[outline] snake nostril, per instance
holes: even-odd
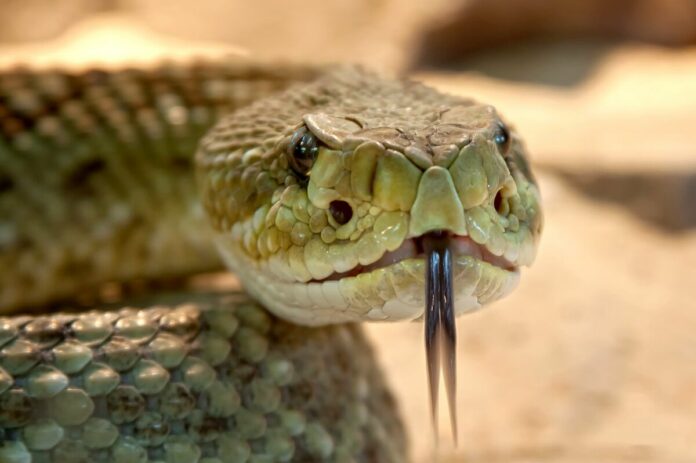
[[[496,195],[494,199],[494,207],[498,214],[502,216],[508,215],[507,214],[507,204],[502,194],[502,190],[499,190],[496,194]]]
[[[333,200],[329,206],[329,210],[332,216],[337,223],[341,225],[345,224],[350,221],[353,215],[353,211],[352,208],[348,202],[340,200]]]

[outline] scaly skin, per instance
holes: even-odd
[[[311,329],[279,321],[242,294],[186,294],[159,298],[155,308],[65,314],[35,318],[21,317],[0,319],[0,347],[2,354],[0,373],[0,461],[4,463],[48,462],[65,463],[166,461],[180,463],[316,461],[404,462],[405,458],[405,435],[370,349],[357,326],[344,324],[322,329]]]
[[[197,158],[204,203],[217,234],[218,244],[230,267],[237,273],[248,291],[276,314],[297,323],[317,325],[349,320],[398,320],[420,318],[424,309],[424,260],[419,255],[419,238],[430,231],[443,230],[460,237],[467,236],[492,255],[501,256],[502,267],[469,255],[455,255],[454,284],[458,314],[468,311],[508,294],[518,281],[517,266],[532,264],[541,227],[538,191],[533,181],[520,140],[512,133],[504,154],[493,140],[499,133],[501,121],[492,107],[438,92],[413,82],[385,80],[363,71],[349,68],[337,70],[298,90],[292,89],[276,99],[260,101],[225,118],[203,140]],[[307,179],[297,175],[288,165],[294,134],[304,126],[322,143]],[[353,213],[348,223],[339,224],[330,211],[333,201],[348,202]],[[374,264],[379,268],[360,269]]]
[[[81,73],[17,70],[0,73],[0,269],[0,313],[38,306],[91,291],[104,282],[184,275],[221,267],[200,202],[192,171],[197,142],[221,115],[296,82],[309,78],[317,71],[299,67],[262,67],[239,63],[201,63],[185,66],[171,64],[152,69],[92,70]]]
[[[522,145],[514,132],[501,142],[501,123],[494,109],[408,82],[386,80],[361,70],[203,63],[195,65],[170,65],[155,69],[83,73],[13,71],[0,76],[0,314],[32,309],[97,293],[104,283],[178,276],[219,268],[214,239],[225,261],[239,276],[246,290],[270,312],[297,325],[322,325],[346,321],[414,319],[423,315],[424,271],[420,238],[431,231],[444,231],[454,243],[454,289],[459,314],[506,295],[518,280],[518,267],[532,262],[541,226],[538,192],[529,172]],[[276,319],[250,303],[209,295],[207,303],[180,310],[165,306],[138,312],[71,315],[17,316],[0,319],[0,461],[149,461],[405,461],[403,429],[366,344],[356,327],[299,328]],[[264,363],[269,357],[295,372],[285,383]],[[186,391],[176,404],[188,409],[172,416],[167,396],[175,388]],[[280,410],[295,410],[302,429],[288,430]],[[313,146],[312,156],[298,161],[297,148],[300,138]],[[160,334],[166,338],[161,356],[152,345]],[[194,181],[192,158],[201,136],[196,160],[198,187]],[[213,130],[207,130],[222,114],[230,112]]]

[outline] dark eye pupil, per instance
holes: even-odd
[[[310,133],[305,133],[299,140],[295,146],[293,152],[294,157],[300,162],[308,160],[312,160],[316,157],[316,153],[318,149],[317,142],[316,138]]]
[[[506,133],[502,132],[496,134],[495,139],[494,139],[497,144],[501,145],[505,144],[508,140],[508,137]]]
[[[329,206],[329,210],[332,216],[337,223],[341,225],[346,224],[352,218],[353,212],[350,204],[345,201],[339,200],[333,200]]]
[[[507,128],[504,124],[500,123],[496,132],[494,136],[494,141],[498,146],[502,153],[505,154],[509,150],[510,144],[510,137],[509,132]]]
[[[317,157],[319,149],[319,143],[315,136],[304,127],[295,133],[291,142],[289,151],[290,157],[290,165],[293,170],[300,175],[306,176]]]

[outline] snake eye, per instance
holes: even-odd
[[[501,154],[505,155],[509,151],[511,143],[511,139],[509,131],[507,127],[500,121],[493,138],[501,153]]]
[[[306,127],[302,127],[293,134],[287,152],[290,168],[302,178],[306,177],[310,170],[318,155],[320,142]]]

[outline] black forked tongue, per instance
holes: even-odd
[[[427,260],[426,283],[425,341],[433,426],[437,437],[438,423],[438,405],[439,379],[441,370],[444,379],[448,400],[451,428],[454,442],[457,443],[456,396],[456,332],[453,293],[453,271],[451,250],[449,246],[449,240],[446,232],[436,231],[423,236],[422,243]]]

